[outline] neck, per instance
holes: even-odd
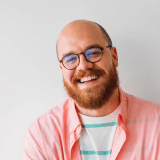
[[[102,117],[108,115],[114,111],[116,109],[117,109],[120,103],[120,97],[118,88],[116,88],[113,93],[109,100],[109,101],[106,102],[105,105],[104,105],[99,109],[93,110],[85,109],[81,107],[75,102],[76,103],[76,107],[79,113],[80,113],[87,116],[92,117]]]

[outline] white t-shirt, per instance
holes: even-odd
[[[119,111],[119,106],[117,109],[108,115],[103,117],[91,117],[83,115],[79,113],[80,116],[82,121],[82,127],[80,141],[80,149],[82,157],[83,160],[109,160],[112,146],[114,135],[116,130],[117,122]]]

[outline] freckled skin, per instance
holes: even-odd
[[[106,48],[103,52],[103,55],[101,60],[97,62],[93,63],[88,62],[82,54],[80,56],[80,63],[78,67],[72,70],[67,70],[60,62],[60,67],[62,71],[64,81],[72,90],[77,89],[75,90],[79,92],[79,94],[85,94],[85,98],[87,98],[87,96],[92,96],[94,97],[98,95],[96,94],[100,94],[101,85],[106,83],[107,76],[109,76],[110,72],[114,65],[115,69],[118,65],[118,59],[117,52],[115,47],[110,48]],[[63,54],[70,52],[77,54],[85,51],[85,48],[93,44],[98,44],[103,47],[106,47],[108,44],[106,40],[104,38],[101,31],[98,26],[94,23],[89,21],[76,21],[67,25],[61,32],[58,38],[58,45],[57,47],[59,59],[61,60],[63,56]],[[110,99],[102,106],[98,109],[89,110],[84,108],[77,103],[76,103],[78,111],[85,115],[92,116],[103,116],[108,114],[115,110],[118,106],[119,102],[119,96],[118,87],[116,87],[113,92],[111,96],[110,94]],[[78,75],[81,71],[82,72],[86,73],[87,70],[93,70],[95,69],[99,69],[104,71],[104,74],[97,79],[94,84],[87,84],[83,85],[80,83],[73,83],[73,78]],[[87,92],[85,91],[89,91],[89,89],[93,91],[91,92]]]

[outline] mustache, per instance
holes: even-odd
[[[91,69],[89,68],[84,71],[79,71],[77,75],[73,75],[73,77],[71,79],[72,83],[75,83],[79,82],[82,77],[89,76],[95,76],[93,75],[97,76],[101,76],[105,74],[105,71],[101,69]]]

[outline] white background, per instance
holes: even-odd
[[[159,81],[160,75],[160,0],[83,0],[66,0],[62,1],[58,0],[0,0],[0,160],[21,160],[24,138],[27,132],[28,126],[40,115],[51,108],[63,102],[68,97],[63,89],[62,76],[56,54],[56,43],[57,37],[61,29],[68,23],[77,19],[85,19],[94,21],[102,25],[108,32],[114,44],[117,48],[119,59],[119,66],[118,68],[120,80],[120,85],[124,91],[147,100],[160,104],[160,85]]]

